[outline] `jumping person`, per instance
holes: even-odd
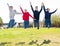
[[[24,12],[21,6],[20,8],[23,14],[24,26],[25,30],[27,28],[29,28],[29,16],[33,18],[33,19],[35,18],[31,16],[29,12],[28,13],[26,8]]]
[[[13,10],[13,6],[9,6],[8,2],[7,4],[9,8],[9,14],[10,20],[7,28],[11,28],[16,24],[14,18],[15,14],[22,14],[15,11],[17,10]]]
[[[57,11],[57,8],[55,11],[51,12],[49,12],[50,10],[50,8],[48,8],[46,9],[44,5],[44,3],[41,4],[43,4],[43,8],[45,13],[45,26],[49,28],[49,27],[53,26],[51,24],[51,15]]]
[[[31,3],[30,1],[30,5],[34,15],[34,27],[38,27],[36,28],[39,29],[39,16],[42,10],[42,5],[40,11],[38,11],[38,6],[35,7],[35,11],[33,8]]]

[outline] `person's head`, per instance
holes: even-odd
[[[50,8],[45,9],[48,11],[50,11]]]
[[[38,11],[38,6],[36,6],[35,9],[36,10]]]
[[[10,10],[13,10],[13,6],[9,6]]]
[[[25,9],[25,12],[27,12],[27,9]]]

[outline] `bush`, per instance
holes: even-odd
[[[60,16],[58,15],[53,15],[55,16],[52,16],[51,20],[52,24],[52,27],[60,27]]]
[[[1,16],[0,19],[0,28],[3,24],[3,22]]]

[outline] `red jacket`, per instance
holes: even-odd
[[[24,12],[22,8],[20,7],[21,10],[23,14],[22,18],[23,16],[23,20],[29,20],[29,16],[33,18],[29,13],[30,12]]]

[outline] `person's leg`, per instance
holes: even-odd
[[[12,24],[13,22],[12,27],[16,25],[15,19],[14,21],[13,19]]]
[[[11,19],[8,24],[8,27],[6,28],[10,28]]]
[[[10,28],[12,28],[14,23],[12,19],[10,22]]]
[[[24,19],[24,28],[26,28],[26,21]]]
[[[45,20],[45,27],[48,27],[48,20]]]
[[[14,18],[12,21],[12,26],[10,27],[14,27],[15,23],[16,25]]]
[[[29,28],[29,21],[26,21],[26,28]]]
[[[39,20],[37,20],[37,29],[39,29]]]
[[[10,21],[10,27],[11,29],[14,25],[14,21],[16,20],[13,19],[11,20]]]
[[[36,27],[36,20],[34,20],[34,27]]]
[[[17,25],[16,24],[15,20],[13,26]]]
[[[51,26],[51,20],[49,20],[49,29]]]

